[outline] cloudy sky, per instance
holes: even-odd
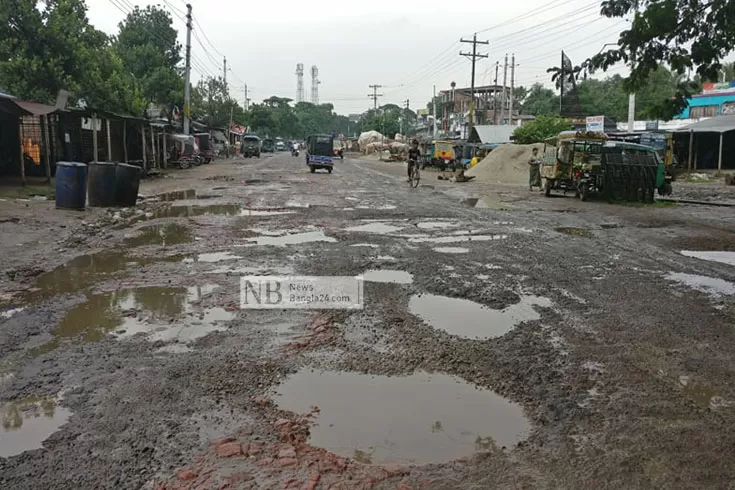
[[[619,31],[628,25],[622,19],[607,19],[599,16],[599,0],[527,0],[512,2],[505,0],[457,0],[442,3],[413,0],[398,2],[383,0],[347,3],[335,0],[287,1],[191,0],[195,22],[195,34],[192,38],[193,78],[222,74],[222,56],[226,56],[230,70],[228,78],[233,95],[242,100],[244,83],[248,85],[249,99],[259,101],[273,95],[296,98],[296,65],[303,62],[305,69],[305,96],[309,101],[311,84],[310,67],[315,64],[319,70],[319,102],[332,102],[340,113],[359,113],[372,106],[368,85],[382,84],[380,103],[402,103],[409,99],[411,108],[424,107],[431,97],[433,84],[439,90],[448,88],[453,80],[460,86],[470,86],[471,62],[458,54],[471,49],[471,44],[460,44],[459,39],[478,32],[478,39],[491,42],[477,50],[490,56],[477,64],[476,85],[491,84],[495,76],[495,63],[500,61],[499,80],[502,84],[504,55],[516,53],[516,85],[529,85],[537,81],[550,85],[546,68],[559,64],[560,52],[563,48],[575,64],[599,52],[605,43],[615,42]],[[185,0],[87,0],[90,21],[98,28],[112,34],[117,33],[117,25],[134,5],[160,4],[173,13],[181,44],[185,44]],[[625,66],[611,68],[611,73],[625,73]]]

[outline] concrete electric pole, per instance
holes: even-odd
[[[225,91],[225,95],[228,95],[227,78],[227,62],[226,57],[223,57],[223,74],[224,72],[223,80]]]
[[[302,63],[298,63],[296,68],[297,82],[297,96],[296,98],[297,102],[304,102],[304,83],[303,79],[304,71],[304,67]]]
[[[477,44],[489,45],[489,41],[477,41],[477,37],[475,33],[472,40],[461,39],[462,43],[472,43],[472,53],[468,53],[460,52],[460,55],[470,58],[472,62],[471,87],[471,97],[469,111],[470,115],[467,136],[469,139],[472,128],[474,126],[475,112],[475,81],[476,63],[477,59],[487,58],[488,54],[477,54]]]
[[[509,112],[509,124],[512,125],[513,123],[513,115],[514,93],[513,95],[515,84],[514,86],[515,76],[515,56],[513,53],[511,63],[511,81],[509,99],[510,97]]]
[[[184,134],[189,135],[190,99],[190,83],[191,61],[191,42],[192,20],[192,8],[191,4],[187,4],[187,15],[186,17],[187,21],[186,25],[187,29],[185,59],[185,94],[183,128]]]
[[[378,94],[377,91],[380,88],[382,88],[382,85],[376,85],[369,85],[369,89],[370,87],[373,91],[373,94],[368,94],[368,97],[373,99],[374,106],[374,110],[377,110],[378,105],[377,104],[378,98],[383,96],[383,94]]]
[[[506,53],[504,60],[503,85],[502,90],[501,103],[500,124],[504,124],[505,113],[506,103],[507,98],[506,97],[507,78],[508,60],[508,56]]]
[[[498,99],[497,90],[498,78],[499,66],[499,62],[496,61],[495,72],[494,84],[493,95],[493,124],[498,125],[497,114],[497,107]]]

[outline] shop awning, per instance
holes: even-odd
[[[15,104],[19,106],[28,112],[35,116],[42,116],[50,114],[56,112],[57,108],[54,106],[33,102],[14,99]]]
[[[735,115],[726,115],[709,118],[687,126],[680,128],[675,131],[677,133],[687,133],[691,132],[696,133],[723,133],[735,130]]]

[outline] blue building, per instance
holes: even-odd
[[[735,114],[735,81],[724,83],[704,83],[702,94],[694,95],[689,101],[689,106],[676,118],[683,119],[695,119],[707,117],[714,117],[722,115],[730,115]]]

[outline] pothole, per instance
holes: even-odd
[[[664,276],[667,280],[679,283],[687,286],[693,289],[707,294],[716,298],[723,296],[735,295],[735,284],[721,279],[700,275],[681,273],[675,273],[671,272]]]
[[[333,243],[337,241],[336,239],[325,235],[323,231],[319,230],[320,231],[314,231],[301,233],[287,234],[280,236],[263,236],[247,239],[248,242],[261,246],[283,246],[315,242],[328,242]]]
[[[164,224],[148,226],[140,229],[138,235],[124,239],[124,245],[130,247],[136,247],[150,245],[168,246],[192,242],[192,237],[189,228],[177,223],[168,223]]]
[[[281,210],[275,209],[250,209],[246,208],[239,211],[239,216],[271,216],[280,215],[293,214],[294,211]]]
[[[231,320],[235,314],[219,307],[199,308],[195,304],[215,290],[219,286],[212,284],[206,284],[201,286],[185,287],[165,287],[149,286],[88,295],[87,300],[69,310],[57,328],[53,332],[54,340],[36,349],[35,354],[47,352],[57,347],[64,340],[80,338],[84,342],[95,342],[101,340],[111,333],[117,334],[119,338],[126,338],[141,333],[149,334],[150,340],[177,341],[184,343],[204,336],[211,332],[225,329],[220,323]]]
[[[540,313],[533,307],[538,306],[548,307],[552,304],[547,298],[529,295],[521,297],[521,301],[502,310],[498,310],[464,299],[429,294],[413,295],[409,302],[409,309],[411,313],[423,320],[432,327],[443,330],[450,334],[472,339],[486,339],[498,337],[506,334],[522,322],[540,319]]]
[[[0,312],[0,318],[3,318],[8,319],[17,314],[25,310],[25,307],[11,307],[5,310],[1,311]]]
[[[469,249],[462,247],[437,247],[432,250],[439,253],[452,254],[464,254],[469,253]]]
[[[560,233],[572,236],[583,237],[590,238],[594,236],[591,230],[585,228],[569,227],[558,227],[554,230]]]
[[[731,251],[689,251],[685,250],[680,252],[681,254],[688,257],[697,258],[703,260],[716,262],[725,264],[735,266],[735,252]]]
[[[310,429],[310,443],[327,449],[341,456],[353,458],[364,463],[408,463],[423,464],[447,461],[469,456],[476,452],[513,446],[528,435],[530,426],[520,406],[505,399],[491,391],[469,384],[458,378],[441,374],[416,373],[410,376],[394,377],[332,372],[319,373],[308,370],[302,370],[291,376],[278,388],[278,403],[281,408],[299,413],[308,412],[313,405],[320,408],[318,423]]]
[[[205,253],[197,255],[196,258],[189,258],[183,260],[188,263],[195,262],[214,263],[218,262],[241,259],[241,257],[230,252],[214,252],[210,253]]]
[[[346,231],[353,232],[371,233],[380,234],[387,234],[396,232],[401,230],[401,227],[391,225],[384,223],[377,222],[373,222],[351,227],[346,229]]]
[[[364,281],[370,282],[405,284],[411,284],[413,281],[413,276],[409,272],[398,270],[382,269],[380,270],[369,270],[362,274]]]
[[[425,221],[417,223],[417,227],[423,229],[444,229],[453,227],[458,226],[458,223],[443,221]]]
[[[2,418],[2,432],[0,432],[0,458],[13,456],[26,451],[42,448],[45,440],[67,422],[71,415],[71,411],[58,405],[56,398],[44,397],[29,397],[0,405],[0,418]]]
[[[417,243],[434,243],[439,244],[448,243],[471,242],[480,242],[504,240],[508,238],[508,235],[501,234],[487,235],[475,235],[465,234],[465,232],[459,232],[456,234],[451,236],[431,237],[421,237],[409,238],[408,242]]]
[[[184,200],[193,199],[197,197],[196,189],[188,189],[186,190],[174,191],[160,194],[156,196],[159,201],[169,202],[179,200]]]

